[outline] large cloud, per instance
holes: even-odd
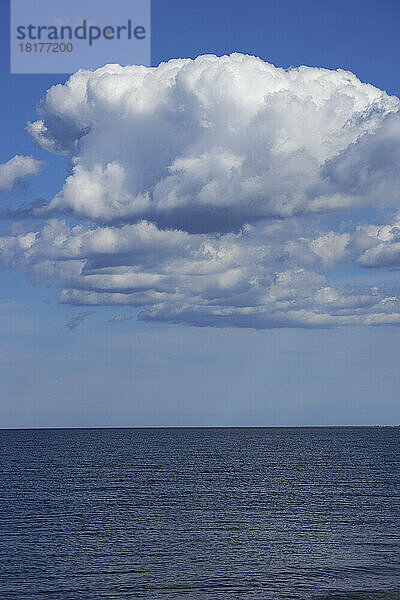
[[[351,281],[354,270],[372,273],[367,267],[393,267],[400,263],[398,218],[391,216],[399,210],[400,102],[347,72],[312,68],[278,69],[256,58],[236,54],[229,57],[204,56],[194,60],[174,60],[153,69],[109,65],[94,72],[79,71],[64,84],[51,88],[40,106],[41,118],[28,127],[36,142],[53,153],[71,154],[71,172],[59,193],[44,207],[33,208],[31,214],[40,218],[35,225],[15,224],[0,239],[0,260],[3,267],[26,270],[35,284],[54,276],[61,282],[60,301],[76,306],[129,305],[139,308],[139,318],[200,326],[275,327],[327,327],[352,324],[363,325],[400,324],[400,305],[395,281],[388,288],[372,279],[360,288]],[[386,225],[373,224],[377,209],[386,217]],[[350,266],[347,278],[335,271],[343,264]],[[70,226],[70,215],[81,221]]]
[[[281,217],[358,206],[378,201],[391,204],[395,201],[393,185],[400,183],[398,169],[400,117],[399,100],[370,85],[361,83],[352,73],[304,67],[288,70],[280,69],[253,57],[236,54],[224,57],[203,56],[194,60],[173,60],[154,69],[109,65],[96,71],[79,71],[65,84],[50,88],[41,106],[41,119],[28,127],[34,138],[44,148],[73,155],[73,169],[62,190],[51,201],[48,210],[84,217],[100,222],[122,222],[145,217],[163,226],[171,226],[192,231],[219,231],[268,217]],[[392,156],[391,161],[382,160],[382,154]]]

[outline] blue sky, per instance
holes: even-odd
[[[400,423],[398,362],[399,328],[394,326],[374,327],[350,326],[327,329],[284,328],[272,329],[193,327],[157,321],[147,323],[135,320],[137,310],[127,306],[100,306],[71,332],[65,325],[73,315],[91,309],[57,303],[59,284],[55,278],[36,286],[28,281],[26,273],[18,270],[0,271],[0,339],[0,427],[98,426],[251,425],[267,426],[396,424]],[[173,58],[240,52],[253,55],[281,67],[303,65],[353,71],[359,79],[395,95],[400,95],[398,29],[400,6],[396,0],[344,1],[321,2],[302,0],[200,3],[152,0],[152,65]],[[3,2],[0,63],[2,83],[1,108],[3,131],[0,146],[0,164],[17,154],[31,155],[47,163],[42,175],[1,198],[2,205],[16,207],[41,197],[49,201],[64,183],[68,160],[35,147],[24,126],[36,118],[35,108],[50,86],[66,81],[67,76],[9,75],[8,6]],[[396,273],[378,272],[377,281],[397,281]],[[134,318],[112,324],[108,320],[119,314]],[[3,233],[11,223],[1,222]],[[359,279],[372,276],[359,272]]]

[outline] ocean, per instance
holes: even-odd
[[[209,428],[0,430],[0,475],[1,479],[0,600],[70,599],[223,600],[337,599],[346,600],[400,600],[400,427],[348,427],[344,428]]]

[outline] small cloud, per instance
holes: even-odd
[[[16,155],[5,163],[0,164],[0,191],[11,191],[17,182],[30,175],[37,175],[42,168],[43,162],[37,160],[31,156]]]
[[[121,322],[128,321],[132,319],[132,316],[122,315],[117,315],[113,317],[107,322],[113,323],[117,322]]]
[[[85,312],[73,314],[71,318],[65,325],[71,331],[76,328],[89,316],[95,313],[95,311],[94,310],[90,310]]]

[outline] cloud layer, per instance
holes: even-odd
[[[14,224],[0,240],[0,260],[5,268],[25,269],[36,283],[55,276],[61,283],[60,301],[74,305],[130,305],[140,308],[139,318],[200,326],[275,327],[326,327],[351,324],[400,324],[400,307],[395,282],[388,288],[373,279],[361,288],[352,283],[352,273],[400,266],[400,221],[398,217],[400,180],[400,101],[347,72],[313,68],[279,69],[257,58],[236,54],[224,57],[202,56],[195,60],[173,60],[156,68],[107,66],[94,72],[78,71],[65,84],[50,88],[40,106],[40,119],[27,126],[37,144],[51,152],[71,155],[71,172],[60,191],[44,206],[32,209],[38,225]],[[346,265],[347,277],[337,273]],[[377,213],[384,224],[375,224]]]

